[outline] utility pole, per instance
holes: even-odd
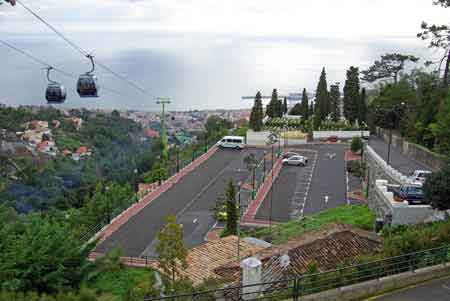
[[[166,97],[158,97],[156,103],[162,106],[161,121],[161,135],[162,147],[162,151],[161,155],[164,160],[168,159],[167,138],[166,134],[165,121],[165,105],[171,103],[170,98]]]

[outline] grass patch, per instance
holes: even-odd
[[[131,268],[125,267],[115,271],[105,271],[101,273],[88,284],[90,288],[94,289],[99,296],[100,299],[114,301],[120,301],[124,300],[126,294],[129,289],[151,282],[152,280],[153,271],[142,268]]]
[[[286,223],[280,224],[272,228],[272,236],[270,233],[268,228],[260,229],[250,234],[255,237],[263,239],[271,239],[273,244],[280,244],[296,237],[303,233],[313,230],[319,229],[326,225],[338,222],[355,226],[365,230],[372,230],[375,222],[375,215],[369,208],[367,205],[351,205],[349,206],[343,206],[327,210],[317,214],[304,218],[306,219],[293,221]]]

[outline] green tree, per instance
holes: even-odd
[[[323,68],[318,85],[316,91],[316,96],[314,112],[315,127],[317,128],[326,118],[330,112],[330,98],[327,85],[326,74],[325,68]]]
[[[422,31],[416,35],[423,40],[430,40],[429,47],[443,50],[443,54],[441,58],[438,62],[439,64],[439,68],[441,68],[443,62],[445,61],[444,67],[443,82],[448,86],[450,83],[450,26],[446,25],[436,25],[434,24],[430,25],[426,22],[422,22],[421,27]],[[446,8],[450,7],[450,0],[436,0],[433,5],[440,5]],[[427,63],[433,63],[432,61]]]
[[[225,236],[232,235],[237,235],[237,224],[239,216],[235,196],[236,198],[236,189],[232,179],[230,179],[228,183],[226,188],[224,198],[225,196],[226,216],[226,223],[223,235]]]
[[[301,108],[300,115],[302,115],[303,119],[306,120],[308,119],[310,115],[309,108],[309,101],[307,93],[306,88],[304,88],[302,93]]]
[[[362,149],[363,145],[362,141],[360,137],[353,137],[351,143],[351,150],[353,153],[357,153]]]
[[[285,97],[284,96],[283,103],[283,108],[282,106],[283,110],[282,109],[283,113],[283,114],[287,114],[288,110],[287,98]]]
[[[331,116],[333,120],[334,121],[338,121],[338,120],[340,116],[340,92],[339,83],[335,83],[334,85],[330,85],[330,100]]]
[[[252,130],[257,131],[261,131],[263,124],[263,116],[264,118],[263,112],[262,97],[260,92],[258,91],[255,97],[255,101],[250,116],[250,120],[249,125]]]
[[[434,173],[428,177],[424,185],[424,190],[425,198],[430,204],[434,208],[441,210],[446,210],[450,209],[450,164],[448,164],[439,171]]]
[[[359,105],[361,97],[360,96],[360,92],[359,69],[355,67],[351,66],[347,72],[347,77],[345,82],[344,91],[344,117],[348,120],[353,124],[359,116]]]
[[[296,103],[291,109],[289,113],[291,115],[299,116],[303,115],[302,112],[303,114],[303,109],[301,103]]]
[[[274,89],[272,93],[271,100],[267,106],[266,111],[267,116],[268,116],[271,118],[282,117],[282,103],[279,99],[277,89]]]
[[[55,294],[60,291],[77,289],[86,275],[86,271],[91,264],[87,261],[87,257],[93,246],[92,244],[84,245],[74,234],[68,223],[53,217],[34,214],[24,216],[12,223],[8,219],[8,214],[0,214],[0,289],[16,292],[32,292]]]
[[[373,65],[369,67],[369,69],[362,71],[362,80],[372,83],[378,80],[385,79],[393,79],[396,84],[399,78],[399,74],[404,68],[406,62],[416,62],[420,59],[411,55],[405,55],[397,53],[388,53],[381,56],[381,60],[375,61]]]
[[[359,104],[358,109],[358,119],[361,125],[361,122],[367,122],[367,99],[366,90],[364,87],[361,92]]]
[[[156,247],[156,251],[158,255],[158,259],[160,266],[166,274],[170,276],[173,285],[175,283],[176,277],[180,272],[179,268],[186,269],[187,267],[187,262],[186,260],[188,252],[183,241],[183,230],[182,225],[178,224],[174,215],[167,216],[167,223],[158,235],[158,243]]]

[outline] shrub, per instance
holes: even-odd
[[[354,137],[351,142],[351,150],[353,153],[357,153],[362,150],[363,145],[362,141],[360,137]]]
[[[429,201],[430,205],[434,208],[441,210],[446,210],[450,209],[450,164],[448,164],[439,171],[430,175],[424,185],[425,199]]]

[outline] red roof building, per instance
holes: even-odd
[[[145,132],[145,136],[147,136],[149,138],[159,138],[160,136],[159,132],[152,129],[146,129]]]

